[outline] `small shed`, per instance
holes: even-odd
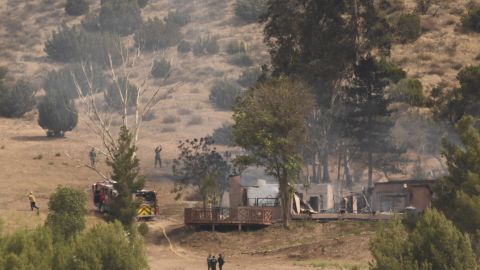
[[[405,210],[408,208],[421,212],[431,204],[432,197],[433,193],[432,188],[436,180],[397,180],[399,181],[378,182],[374,183],[371,202],[373,211],[380,212],[400,212]]]

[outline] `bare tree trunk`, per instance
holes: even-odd
[[[344,170],[345,182],[347,187],[350,188],[353,186],[352,176],[350,172],[350,162],[349,152],[348,148],[346,148],[344,158]]]
[[[368,154],[368,187],[373,187],[373,154],[369,149]]]
[[[328,146],[324,146],[326,147],[322,150],[321,160],[323,173],[322,182],[326,183],[330,182],[329,168],[328,159]]]
[[[280,175],[279,180],[280,190],[282,202],[283,203],[282,208],[282,222],[284,227],[287,228],[289,227],[290,214],[291,207],[291,203],[289,191],[288,180],[288,176],[286,172],[284,172]]]
[[[337,181],[340,180],[341,176],[342,157],[342,153],[341,149],[339,149],[338,154],[337,171]]]

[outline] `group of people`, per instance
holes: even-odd
[[[221,270],[223,269],[224,262],[225,264],[224,256],[221,254],[218,255],[218,259],[217,259],[214,254],[213,257],[210,253],[207,258],[207,260],[208,270],[216,270],[217,268],[217,264],[218,262],[219,270]]]

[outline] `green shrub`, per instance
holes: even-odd
[[[230,54],[245,53],[247,52],[247,47],[248,49],[247,43],[242,40],[233,40],[228,43],[226,48],[226,52]]]
[[[162,123],[167,124],[172,124],[180,121],[181,120],[177,117],[172,115],[167,115],[163,118]]]
[[[138,6],[141,8],[147,7],[145,6],[148,4],[149,0],[137,0]]]
[[[49,211],[45,225],[50,228],[54,234],[54,238],[60,239],[62,240],[71,238],[78,233],[84,230],[86,222],[85,217],[87,211],[86,207],[87,197],[84,192],[65,187],[57,187],[56,191],[51,195],[48,203]]]
[[[101,6],[99,16],[99,25],[101,30],[117,34],[123,36],[129,35],[135,32],[142,24],[141,10],[138,4],[137,0],[101,0]]]
[[[65,8],[66,13],[71,16],[79,16],[88,13],[89,9],[89,5],[87,1],[85,0],[67,0],[67,2]]]
[[[168,133],[175,132],[176,130],[176,128],[172,126],[166,126],[168,127],[163,127],[161,130],[162,133]]]
[[[78,94],[75,82],[76,81],[81,89],[83,94],[89,94],[89,83],[91,83],[92,91],[106,87],[106,78],[104,73],[99,66],[95,64],[89,65],[87,64],[84,66],[85,72],[81,64],[76,63],[56,71],[52,71],[48,73],[43,85],[43,89],[48,93],[53,91],[58,92],[64,92],[70,99],[78,97]]]
[[[432,0],[416,0],[417,4],[417,11],[425,15],[428,11],[432,4]]]
[[[396,26],[396,34],[399,40],[404,43],[416,41],[420,37],[421,33],[420,15],[412,13],[414,14],[401,14],[398,19]]]
[[[117,82],[112,82],[109,87],[105,90],[104,95],[104,99],[106,104],[108,105],[109,109],[120,110],[124,110],[124,100],[122,100],[122,96],[125,99],[127,107],[131,107],[136,105],[137,100],[138,90],[137,86],[132,83],[124,78],[119,78]],[[121,91],[122,95],[119,95]]]
[[[263,15],[267,12],[268,4],[268,0],[236,0],[235,9],[235,15],[247,22],[257,22],[260,18]]]
[[[233,80],[218,80],[213,86],[210,91],[209,99],[211,103],[215,106],[220,109],[224,109],[231,110],[235,104],[237,96],[241,93],[241,88],[238,83]]]
[[[113,65],[119,65],[122,61],[121,52],[125,51],[119,37],[108,33],[90,33],[81,28],[73,26],[71,28],[65,25],[58,30],[53,32],[51,38],[46,41],[44,50],[52,60],[63,62],[94,62],[105,68],[110,65],[109,55],[111,55]]]
[[[254,61],[251,56],[246,53],[238,53],[234,55],[232,55],[229,59],[229,63],[234,65],[241,66],[250,66],[254,64]]]
[[[149,227],[147,223],[143,222],[141,222],[138,226],[138,231],[140,234],[141,235],[145,237],[148,233],[149,231]]]
[[[237,81],[242,86],[247,88],[255,85],[260,77],[262,73],[261,69],[258,67],[253,67],[245,70],[244,70],[240,76]]]
[[[11,87],[4,85],[0,78],[0,116],[7,117],[22,117],[26,113],[32,110],[35,106],[36,102],[35,98],[36,90],[34,86],[26,79],[20,79]]]
[[[90,32],[95,32],[100,31],[100,26],[99,22],[98,15],[97,15],[93,13],[88,13],[85,17],[81,22],[82,27],[87,31]]]
[[[218,38],[214,36],[208,36],[204,37],[199,37],[193,45],[193,48],[192,48],[194,55],[198,56],[211,54],[215,54],[219,52],[219,46],[217,40]]]
[[[187,53],[191,51],[191,46],[190,42],[183,40],[178,44],[177,49],[177,51],[181,53]]]
[[[149,51],[167,48],[176,44],[181,40],[182,36],[180,30],[180,26],[174,23],[166,22],[166,23],[157,17],[147,20],[142,26],[139,31],[135,33],[134,38],[136,46],[145,50]]]
[[[73,130],[77,124],[78,118],[78,114],[73,101],[66,94],[61,92],[52,91],[48,93],[38,105],[38,109],[39,115],[38,122],[41,127],[47,131],[47,136],[52,137],[64,137],[65,132]]]
[[[169,74],[171,69],[171,65],[170,61],[165,60],[167,59],[162,58],[160,61],[155,60],[151,71],[152,76],[156,78],[165,77]]]
[[[190,22],[191,20],[189,13],[180,10],[176,10],[174,11],[170,11],[167,16],[165,20],[167,23],[171,23],[175,24],[179,26],[184,26]]]
[[[420,81],[415,79],[401,79],[392,89],[390,93],[390,97],[393,101],[406,103],[412,106],[422,106],[426,104],[427,98],[423,94],[423,89],[422,85]]]
[[[466,15],[462,17],[462,22],[463,26],[474,31],[479,32],[480,32],[480,7],[475,7],[473,8],[468,10],[467,14]]]
[[[457,269],[477,269],[477,264],[468,237],[461,233],[444,215],[433,209],[427,209],[424,214],[417,222],[412,232],[409,234],[399,220],[391,221],[380,228],[370,242],[370,250],[374,259],[370,269],[375,270],[432,269],[440,270]]]
[[[232,130],[232,125],[227,123],[224,123],[221,127],[217,128],[213,131],[212,138],[214,143],[218,145],[234,146],[234,140]]]

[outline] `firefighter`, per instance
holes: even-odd
[[[214,255],[213,254],[211,261],[211,268],[212,270],[216,270],[217,261]]]
[[[212,260],[211,255],[210,253],[207,258],[207,264],[208,270],[211,270],[212,269],[211,262],[211,258]]]
[[[28,196],[30,202],[31,210],[32,212],[34,208],[38,211],[36,212],[39,213],[39,209],[36,205],[36,201],[35,196],[34,196],[32,191],[31,190]]]
[[[92,169],[93,168],[95,168],[96,160],[97,156],[95,148],[92,147],[91,152],[90,150],[89,155]]]
[[[156,168],[158,164],[161,169],[162,165],[161,156],[162,147],[161,145],[156,147],[154,153],[155,151],[155,163],[154,167]]]
[[[218,257],[219,270],[222,270],[223,268],[224,262],[225,264],[224,258],[222,254],[219,254]]]

